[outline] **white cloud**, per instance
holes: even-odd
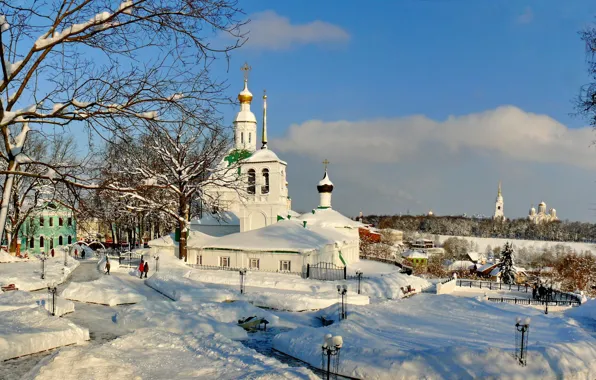
[[[533,9],[528,6],[529,7],[526,7],[523,13],[517,16],[516,20],[518,24],[528,24],[532,22],[534,18],[534,15],[532,10]]]
[[[421,115],[401,118],[352,121],[329,121],[311,120],[298,125],[291,125],[284,137],[272,143],[278,151],[314,157],[318,159],[327,158],[333,161],[368,163],[394,163],[407,161],[431,153],[435,156],[456,157],[462,151],[505,158],[514,161],[570,165],[591,170],[596,169],[595,150],[590,146],[595,137],[591,128],[570,129],[548,116],[526,112],[514,106],[503,106],[492,110],[461,116],[451,116],[443,121],[436,121]]]
[[[264,11],[250,15],[250,21],[245,28],[249,31],[248,41],[244,47],[256,50],[286,50],[297,46],[311,44],[343,44],[349,41],[350,37],[349,33],[339,26],[323,21],[317,20],[302,24],[292,24],[289,18],[279,15],[273,11]]]

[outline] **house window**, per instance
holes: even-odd
[[[61,217],[59,217],[58,221],[58,225],[61,226],[63,226],[63,218]]]
[[[72,244],[72,236],[68,236],[67,240],[67,244]]]
[[[219,260],[220,267],[230,267],[230,257],[220,257]]]
[[[202,255],[198,255],[196,258],[196,264],[199,265],[203,265],[202,262]]]
[[[244,144],[244,134],[245,133],[241,132],[241,144]]]
[[[34,248],[34,239],[32,238],[30,239],[29,248],[32,249]]]
[[[63,237],[61,236],[59,236],[58,243],[59,246],[62,246],[63,244]]]
[[[68,217],[67,222],[68,222],[68,226],[72,226],[72,217]]]
[[[44,216],[40,217],[39,221],[39,225],[43,227],[44,225],[44,217],[42,217]]]
[[[280,263],[280,271],[284,271],[287,272],[291,271],[291,262],[286,260],[281,260]]]
[[[266,168],[262,170],[262,174],[264,179],[264,185],[261,189],[262,194],[268,194],[269,192],[269,169]]]
[[[41,236],[39,238],[39,246],[40,248],[44,248],[44,238],[45,237]],[[32,245],[31,243],[31,248],[35,248],[33,246],[33,238],[31,241]]]
[[[250,169],[249,171],[248,169],[248,186],[247,190],[248,194],[255,194],[256,192],[256,172],[254,169]]]
[[[49,217],[49,226],[52,227],[53,225],[53,217]]]
[[[252,258],[249,262],[249,268],[252,269],[259,269],[259,259],[257,259]]]

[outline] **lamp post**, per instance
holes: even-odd
[[[348,318],[347,317],[347,310],[346,306],[347,300],[347,286],[345,285],[337,285],[338,294],[341,298],[341,299],[340,320]]]
[[[56,302],[56,296],[57,288],[55,284],[49,284],[48,287],[48,293],[51,294],[51,312],[52,316],[55,316]]]
[[[245,269],[241,269],[239,270],[240,278],[240,293],[243,294],[245,293],[245,286],[244,281],[247,270]]]
[[[63,249],[64,251],[64,265],[66,268],[67,264],[67,260],[68,252],[70,249],[70,247],[68,247]]]
[[[529,334],[530,318],[526,317],[523,321],[519,316],[516,320],[516,354],[518,361],[520,365],[525,366],[526,362],[528,340]],[[522,333],[520,338],[519,333]]]
[[[159,270],[159,255],[155,255],[154,257],[156,265],[156,270],[154,271],[158,272]]]
[[[47,259],[45,252],[41,255],[40,261],[41,259],[42,264],[42,268],[41,279],[45,279],[45,262]]]
[[[361,280],[363,273],[362,271],[358,270],[356,271],[356,275],[358,279],[358,294],[361,294]]]
[[[333,336],[330,334],[326,334],[322,346],[322,367],[321,369],[325,371],[325,362],[324,364],[325,357],[327,358],[326,379],[329,380],[331,372],[331,357],[336,355],[336,360],[334,368],[336,373],[338,372],[339,362],[339,357],[340,351],[343,346],[343,338],[340,336]]]
[[[548,314],[548,303],[552,295],[553,290],[552,285],[552,281],[549,287],[546,291],[545,309],[545,314]]]

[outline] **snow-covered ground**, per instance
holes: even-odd
[[[103,277],[95,281],[79,283],[80,282],[71,282],[62,292],[60,296],[64,298],[81,302],[94,303],[112,306],[122,304],[130,304],[144,301],[147,298],[131,288],[116,276],[108,275],[104,275]]]
[[[550,314],[546,316],[540,311],[506,304],[495,304],[468,298],[461,298],[445,295],[439,296],[423,294],[409,299],[387,302],[366,306],[351,306],[347,319],[327,327],[316,328],[310,327],[299,328],[276,336],[273,342],[274,348],[316,366],[321,367],[321,345],[325,334],[342,335],[344,342],[340,359],[339,372],[352,377],[371,379],[417,379],[421,378],[444,379],[469,378],[572,378],[591,379],[596,376],[596,340],[582,329],[562,318]],[[519,366],[511,354],[514,349],[514,327],[516,316],[532,317],[527,368]],[[336,308],[330,308],[327,315],[337,319]]]
[[[586,251],[591,251],[596,254],[596,244],[575,242],[547,241],[535,240],[513,239],[491,238],[486,238],[463,236],[459,236],[437,235],[441,245],[446,240],[453,237],[465,239],[478,245],[478,251],[482,253],[486,251],[487,245],[494,249],[494,248],[499,246],[502,247],[508,242],[512,244],[514,249],[523,248],[540,250],[558,245],[566,245],[579,252]]]
[[[319,379],[312,372],[304,368],[290,367],[274,359],[266,357],[246,347],[219,334],[179,334],[153,329],[138,329],[136,333],[127,335],[100,346],[80,347],[63,350],[48,358],[28,374],[25,378],[38,380],[51,379],[71,380],[118,379],[240,379]]]
[[[26,261],[10,263],[0,263],[0,285],[14,284],[20,290],[30,291],[47,288],[49,284],[59,284],[65,281],[72,271],[79,265],[78,261],[70,257],[67,258],[67,266],[64,266],[64,256],[60,254],[55,257],[49,257],[45,262],[45,278],[41,279],[42,269],[42,264],[41,260],[33,259]]]
[[[25,259],[10,255],[9,253],[2,249],[0,249],[0,263],[5,263],[20,262],[27,261],[30,259]]]
[[[41,308],[22,308],[14,310],[0,312],[0,361],[72,344],[80,344],[89,339],[89,331],[74,324],[66,319],[50,316],[48,312]]]
[[[42,307],[51,313],[52,309],[52,305],[51,294],[43,295],[18,290],[0,293],[0,312],[25,308],[31,308]],[[54,312],[56,316],[61,316],[68,313],[74,312],[74,303],[60,297],[55,297],[54,301],[55,303]]]

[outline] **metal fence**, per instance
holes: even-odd
[[[494,297],[489,297],[487,301],[495,302],[499,302],[512,304],[527,305],[539,305],[544,306],[548,301],[548,305],[553,306],[568,306],[575,307],[580,305],[580,302],[576,300],[551,300],[547,301],[545,300],[523,299],[514,298]]]
[[[347,266],[341,267],[336,265],[332,263],[324,262],[313,264],[307,264],[305,277],[311,279],[324,280],[328,281],[343,280],[347,279]]]
[[[464,287],[474,287],[482,289],[497,290],[505,290],[532,293],[533,287],[527,284],[507,284],[500,282],[483,281],[475,280],[457,279],[457,286]],[[580,305],[581,301],[580,296],[552,289],[552,299],[558,299],[561,301],[567,301],[576,302]],[[556,301],[548,301],[552,303]]]

